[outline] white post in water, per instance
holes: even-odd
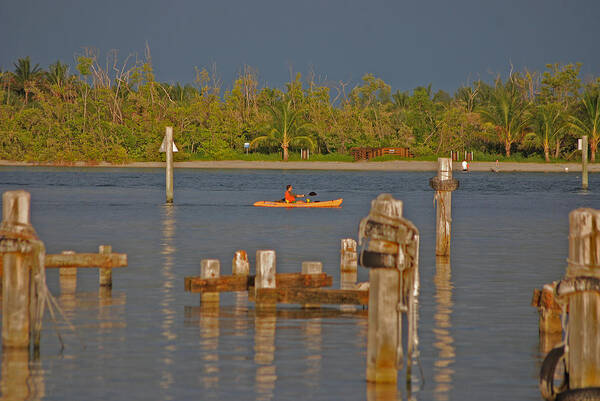
[[[166,203],[173,203],[174,194],[173,193],[173,167],[174,169],[173,160],[173,127],[166,127],[165,139],[166,165]]]
[[[341,239],[340,262],[340,289],[354,289],[357,281],[357,251],[356,240],[349,238]]]
[[[588,188],[588,137],[589,136],[585,135],[582,138],[582,189],[587,190]]]
[[[239,275],[248,276],[250,268],[247,254],[245,250],[239,250],[235,252],[234,257],[232,261],[232,275]]]
[[[201,279],[214,279],[220,277],[220,261],[217,259],[202,259],[201,262]],[[220,295],[219,292],[203,292],[201,295],[201,303],[209,302],[214,303],[218,303],[220,299]]]
[[[258,293],[258,290],[266,288],[276,288],[276,252],[273,250],[257,250],[256,255],[256,265],[255,288],[255,292]],[[257,307],[262,307],[261,302],[257,301]],[[268,305],[272,307],[276,305]]]
[[[61,291],[61,294],[72,294],[76,292],[77,278],[77,268],[61,267],[63,268],[59,268],[59,283]],[[60,252],[64,255],[72,255],[76,253],[71,250],[68,250]]]

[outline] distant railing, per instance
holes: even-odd
[[[399,147],[386,147],[380,148],[360,147],[350,148],[350,152],[353,157],[355,161],[362,160],[368,160],[375,157],[386,155],[395,155],[401,157],[410,158],[414,157],[414,155],[409,148]]]

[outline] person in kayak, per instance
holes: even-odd
[[[295,203],[297,198],[305,197],[305,195],[303,194],[295,194],[292,192],[293,188],[292,185],[287,185],[284,197],[284,201],[287,203]]]

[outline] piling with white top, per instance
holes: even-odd
[[[354,289],[357,281],[357,251],[356,240],[349,238],[341,239],[340,260],[340,289]]]
[[[435,190],[436,210],[436,256],[450,256],[451,225],[451,209],[452,191],[456,190],[459,186],[458,180],[452,178],[452,161],[448,158],[438,158],[438,172],[437,176],[430,179],[430,186]]]
[[[166,203],[173,203],[174,196],[173,189],[173,171],[174,167],[173,154],[173,127],[166,127],[165,139],[166,165]]]

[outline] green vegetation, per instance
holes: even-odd
[[[156,82],[148,50],[144,59],[118,61],[116,52],[110,53],[105,61],[100,61],[96,52],[89,49],[76,57],[77,63],[73,71],[59,60],[44,70],[28,58],[17,59],[13,71],[0,71],[0,158],[9,160],[59,162],[115,162],[160,160],[159,148],[166,126],[173,126],[178,148],[176,160],[300,160],[300,148],[310,149],[312,160],[351,161],[351,147],[409,147],[418,160],[433,160],[452,151],[473,151],[477,160],[546,161],[568,160],[574,158],[578,136],[588,135],[593,162],[600,142],[600,79],[582,83],[579,77],[580,64],[549,64],[544,72],[513,72],[504,80],[499,76],[490,84],[480,80],[459,88],[453,96],[443,91],[433,92],[431,85],[417,87],[410,91],[395,91],[381,79],[369,74],[364,76],[361,83],[350,89],[345,82],[330,86],[316,82],[313,75],[303,80],[299,73],[282,88],[259,87],[258,71],[245,66],[228,90],[223,90],[215,69],[197,69],[193,85],[169,84]],[[392,160],[398,157],[390,155],[375,160]],[[251,143],[250,153],[246,154],[244,143]]]

